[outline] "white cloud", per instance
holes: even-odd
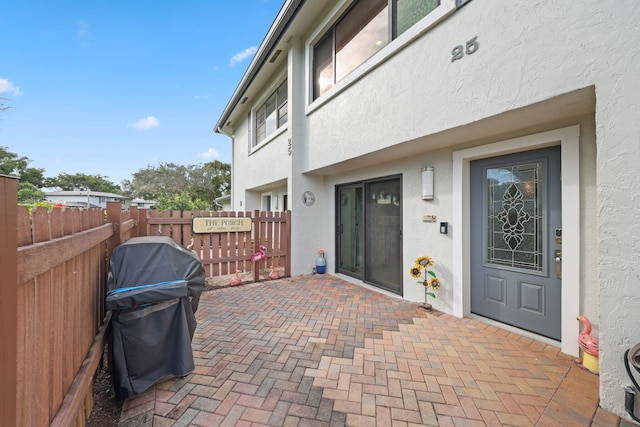
[[[10,93],[14,96],[19,96],[23,95],[19,87],[15,86],[10,80],[0,78],[0,93]]]
[[[128,127],[132,127],[136,129],[137,130],[144,130],[153,128],[158,126],[159,125],[159,121],[156,117],[152,116],[147,116],[147,117],[139,120],[134,124],[129,124]]]
[[[257,46],[253,46],[248,48],[243,51],[236,54],[232,57],[228,65],[232,67],[241,62],[248,57],[252,56],[257,50]]]
[[[218,158],[220,157],[220,153],[216,150],[214,148],[210,148],[205,152],[201,153],[197,156],[205,160],[209,160],[213,159]]]

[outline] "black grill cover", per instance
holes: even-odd
[[[194,365],[191,343],[196,326],[195,314],[205,282],[204,270],[197,256],[168,237],[137,237],[127,241],[114,249],[110,264],[106,308],[112,311],[112,341],[114,376],[114,388],[118,396],[124,398],[141,393],[158,381],[175,376],[181,377],[193,371]]]

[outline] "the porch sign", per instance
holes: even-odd
[[[198,218],[193,218],[192,229],[194,233],[218,233],[251,231],[252,227],[252,218],[220,217],[196,217]]]

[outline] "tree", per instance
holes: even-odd
[[[206,163],[200,168],[194,167],[191,172],[191,179],[193,183],[193,194],[202,199],[208,201],[213,205],[216,198],[228,194],[231,182],[231,164],[216,161]]]
[[[19,182],[18,197],[18,204],[34,204],[45,200],[45,193],[36,186],[31,183],[27,182]]]
[[[112,182],[108,181],[106,176],[98,175],[88,175],[80,173],[72,174],[63,173],[54,178],[45,178],[45,186],[51,188],[55,187],[65,191],[83,190],[121,194],[123,193],[122,189],[117,185]]]
[[[19,181],[22,183],[29,183],[33,185],[38,188],[43,188],[45,179],[44,176],[44,169],[40,168],[26,168],[20,172],[20,177]]]
[[[149,166],[134,173],[131,181],[123,180],[123,187],[126,193],[133,197],[139,197],[149,200],[172,199],[176,197],[182,198],[186,193],[193,202],[200,201],[207,201],[209,209],[213,207],[216,198],[227,193],[230,187],[230,165],[219,161],[215,161],[199,165],[190,165],[186,166],[173,163],[162,163],[157,166]]]
[[[199,199],[192,199],[192,195],[187,192],[182,192],[168,196],[162,196],[158,198],[155,204],[156,209],[161,210],[175,210],[186,211],[207,210],[210,206],[209,202]]]
[[[31,160],[25,157],[9,151],[7,147],[0,146],[0,174],[16,176],[18,177],[20,183],[28,182],[39,188],[43,187],[44,177],[44,169],[27,167]]]
[[[184,192],[189,192],[189,172],[187,167],[173,163],[160,163],[157,167],[149,166],[134,173],[132,181],[124,180],[123,185],[124,189],[129,195],[149,200],[156,200],[162,197],[166,197]]]

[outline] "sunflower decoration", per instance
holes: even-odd
[[[431,309],[431,305],[427,303],[427,296],[436,297],[435,291],[439,289],[441,285],[440,281],[437,277],[435,272],[431,269],[435,264],[433,258],[426,256],[421,256],[415,260],[415,265],[411,267],[410,271],[411,277],[418,279],[417,284],[424,286],[425,294],[425,304],[420,306],[425,309]]]
[[[417,258],[415,262],[416,265],[420,265],[421,267],[426,268],[430,267],[434,265],[434,262],[432,258],[428,256],[424,256]]]
[[[421,266],[415,266],[410,269],[410,273],[412,277],[416,278],[420,278],[422,274],[422,270]]]

